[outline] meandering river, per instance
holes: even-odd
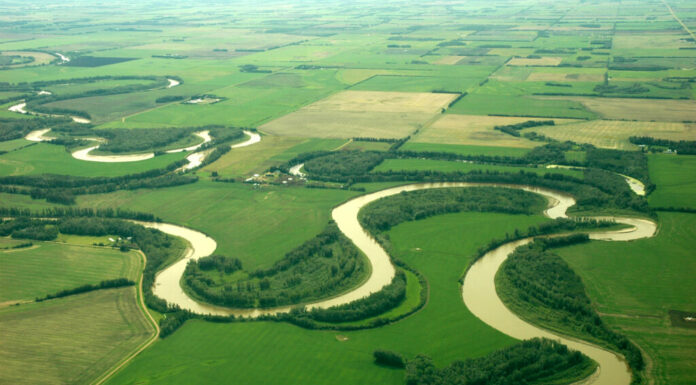
[[[630,373],[623,358],[612,352],[588,343],[554,333],[527,323],[505,307],[496,292],[494,277],[500,266],[514,249],[531,241],[527,238],[505,244],[486,254],[469,269],[462,286],[463,301],[472,313],[492,327],[517,339],[527,339],[535,337],[543,337],[557,340],[571,348],[582,352],[599,363],[599,371],[584,383],[593,384],[625,385],[630,383]],[[437,188],[491,186],[520,189],[543,195],[550,203],[544,214],[550,218],[566,218],[566,210],[575,204],[575,200],[569,195],[545,189],[526,186],[452,182],[414,184],[391,188],[357,197],[335,208],[331,214],[340,229],[368,258],[373,272],[363,284],[347,293],[326,300],[308,304],[308,308],[324,308],[351,302],[378,291],[391,282],[395,270],[387,253],[358,223],[358,212],[368,204],[382,198],[408,191]],[[183,259],[159,273],[155,280],[155,294],[171,303],[200,314],[230,315],[255,317],[266,314],[276,314],[289,311],[290,307],[263,309],[231,309],[198,302],[187,295],[179,284],[188,261],[212,254],[216,247],[215,240],[201,233],[174,225],[149,223],[145,226],[158,228],[167,233],[185,238],[192,246]],[[654,236],[657,224],[647,219],[611,217],[598,217],[595,219],[610,219],[630,226],[630,228],[616,231],[599,231],[591,234],[592,239],[612,241],[626,241]]]

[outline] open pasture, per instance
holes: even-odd
[[[652,207],[674,208],[684,207],[693,209],[696,208],[696,203],[693,198],[696,193],[696,156],[661,154],[652,154],[648,156],[650,177],[652,182],[656,184],[656,189],[649,197],[649,202]]]
[[[0,373],[0,382],[16,384],[54,384],[58,383],[89,384],[145,341],[153,332],[153,327],[145,317],[136,301],[135,287],[103,290],[43,302],[0,308],[0,331],[3,337],[0,341],[0,358],[3,363],[3,369]]]
[[[120,278],[127,278],[135,281],[141,267],[140,256],[133,252],[124,253],[114,249],[72,245],[52,242],[34,242],[34,246],[30,248],[0,251],[0,279],[2,283],[0,293],[0,302],[22,300],[31,300],[66,289],[70,289],[87,284],[97,284],[104,280]]]
[[[453,94],[390,92],[362,91],[344,91],[305,107],[300,110],[260,126],[262,131],[276,135],[289,136],[307,136],[333,138],[368,137],[391,138],[399,138],[407,136],[431,119],[457,97]]]

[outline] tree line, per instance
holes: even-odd
[[[38,297],[34,300],[37,302],[74,295],[88,292],[98,290],[131,286],[135,285],[134,281],[124,278],[116,278],[118,279],[104,280],[97,284],[87,284],[71,289],[62,290],[56,293],[47,295],[43,297]]]
[[[260,307],[264,308],[296,304],[327,297],[345,290],[356,284],[366,272],[366,268],[358,250],[338,229],[333,221],[318,235],[291,251],[268,268],[260,268],[241,275],[233,274],[241,268],[241,263],[237,264],[234,258],[225,258],[218,261],[224,265],[228,263],[239,268],[230,268],[229,272],[216,269],[203,269],[200,263],[190,262],[185,271],[183,282],[195,295],[213,304],[242,308]],[[213,260],[207,260],[202,262],[214,266]]]
[[[632,144],[647,146],[649,151],[660,152],[666,149],[674,151],[679,155],[696,155],[696,141],[692,141],[682,140],[676,141],[664,139],[660,139],[646,136],[632,136],[628,138]]]
[[[406,385],[498,385],[544,383],[548,381],[557,380],[561,375],[571,378],[586,374],[594,367],[594,363],[587,357],[579,352],[570,350],[564,345],[552,340],[535,338],[514,345],[491,353],[483,357],[456,361],[444,368],[438,369],[430,358],[420,354],[406,363]]]
[[[555,125],[555,120],[529,120],[524,122],[514,124],[504,125],[498,125],[494,126],[494,129],[515,137],[520,137],[521,135],[520,130],[527,128],[541,126],[551,126]]]

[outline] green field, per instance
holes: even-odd
[[[693,197],[696,192],[696,157],[692,156],[679,156],[659,154],[649,155],[649,162],[650,178],[657,186],[654,192],[650,195],[649,200],[650,204],[655,207],[696,208],[696,202]]]
[[[136,280],[141,267],[140,258],[136,253],[123,253],[113,249],[71,245],[48,242],[34,242],[34,248],[0,251],[0,279],[2,283],[2,289],[0,293],[0,302],[15,300],[31,300],[66,289],[71,289],[86,284],[96,284],[106,279],[125,278]]]
[[[668,311],[672,310],[693,311],[695,305],[691,294],[696,288],[693,277],[696,272],[693,263],[693,246],[696,236],[692,230],[696,224],[696,214],[660,213],[659,217],[661,226],[656,238],[629,242],[593,242],[589,244],[559,249],[558,252],[582,278],[591,299],[602,317],[612,327],[626,334],[646,352],[652,362],[651,375],[659,384],[686,384],[696,381],[696,377],[691,364],[696,358],[696,330],[671,326]]]
[[[135,300],[135,288],[128,288],[104,290],[38,303],[0,308],[0,330],[3,336],[0,346],[0,357],[3,362],[3,369],[0,373],[0,382],[18,384],[56,383],[89,384],[145,341],[152,333],[152,326],[145,318]]]

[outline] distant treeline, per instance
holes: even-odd
[[[667,149],[674,151],[679,155],[696,155],[696,141],[690,141],[684,140],[676,141],[643,136],[640,137],[636,136],[630,136],[629,141],[634,144],[648,146],[649,150],[655,147]]]
[[[64,297],[72,295],[80,294],[92,291],[104,289],[117,288],[136,285],[134,282],[125,278],[117,278],[119,279],[105,280],[96,285],[88,284],[71,289],[62,290],[54,294],[49,294],[40,298],[35,298],[36,302],[41,302],[47,300]]]
[[[429,357],[420,354],[406,363],[406,385],[449,385],[516,384],[553,383],[560,376],[574,378],[589,374],[595,365],[589,358],[577,351],[571,351],[564,345],[552,340],[535,338],[494,352],[483,357],[454,362],[445,368],[438,369]]]

